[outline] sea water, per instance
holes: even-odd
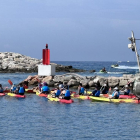
[[[46,98],[37,96],[34,94],[27,94],[25,99],[19,99],[12,97],[8,96],[0,97],[0,127],[0,139],[5,140],[43,140],[77,140],[75,139],[84,140],[92,140],[90,139],[99,140],[119,140],[117,139],[126,140],[140,140],[140,135],[139,131],[140,129],[140,116],[139,118],[140,110],[140,104],[122,103],[111,103],[97,102],[93,102],[89,100],[84,100],[74,99],[74,103],[70,104],[64,104],[57,102],[51,102]],[[136,62],[125,62],[121,64],[118,68],[110,68],[110,65],[114,64],[114,62],[56,62],[64,65],[71,65],[76,68],[81,68],[87,70],[86,72],[78,73],[82,75],[87,75],[91,76],[97,74],[101,75],[98,71],[105,66],[108,72],[106,76],[114,75],[115,76],[121,76],[124,74],[133,74],[137,72]],[[9,79],[16,84],[28,77],[26,76],[38,74],[36,73],[12,73],[7,74],[0,74],[0,83],[4,86],[9,86],[8,79]],[[89,70],[94,69],[98,72],[96,73],[90,73]]]

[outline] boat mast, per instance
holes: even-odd
[[[140,68],[139,55],[137,51],[136,42],[135,40],[140,40],[140,39],[135,39],[133,30],[132,33],[131,31],[132,37],[128,39],[131,41],[131,44],[128,44],[128,48],[132,49],[132,51],[135,51],[138,65],[139,71],[140,74]]]

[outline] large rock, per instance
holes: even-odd
[[[119,85],[119,78],[115,77],[109,77],[108,80],[108,84],[110,87],[114,87]]]
[[[89,86],[88,84],[89,80],[81,80],[80,83],[81,83],[84,88],[85,86],[85,88]]]
[[[71,79],[68,83],[68,84],[70,87],[74,86],[78,86],[79,84],[80,83],[76,81],[78,80]]]

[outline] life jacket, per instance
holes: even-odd
[[[56,96],[59,96],[61,92],[62,91],[58,90],[57,89]]]
[[[65,97],[70,97],[70,91],[68,90],[66,90]]]
[[[17,90],[16,89],[15,85],[12,90],[13,91]]]
[[[100,95],[100,90],[96,90],[98,91],[95,93],[96,98],[97,97],[101,96]]]
[[[42,89],[42,91],[46,92],[44,91],[49,91],[49,87],[47,86],[43,86]]]
[[[19,93],[24,93],[25,91],[24,87],[20,87],[19,89]]]
[[[116,92],[117,92],[117,95],[115,96],[119,97],[120,93],[119,91],[115,91],[114,91],[112,95],[112,98]]]
[[[84,93],[84,88],[82,87],[81,86],[80,93]]]
[[[128,89],[126,93],[129,95],[130,91],[130,89]]]

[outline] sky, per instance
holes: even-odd
[[[47,42],[50,50],[51,61],[129,61],[136,61],[135,53],[131,51],[128,47],[129,42],[128,37],[131,37],[131,31],[134,31],[135,38],[140,39],[140,0],[73,0],[9,0],[0,0],[0,52],[14,52],[29,56],[35,58],[42,59],[42,49],[44,49]],[[136,44],[140,54],[140,41],[137,41]]]

